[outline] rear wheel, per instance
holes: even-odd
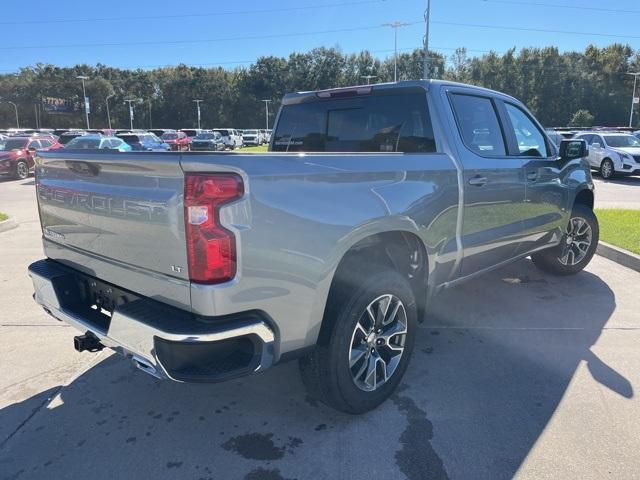
[[[20,160],[16,165],[15,174],[15,178],[20,179],[24,179],[28,178],[29,173],[29,169],[27,164],[25,160]]]
[[[410,287],[406,279],[393,270],[385,269],[368,276],[366,280],[357,283],[345,282],[333,292],[327,306],[324,322],[332,322],[331,330],[310,355],[300,360],[302,379],[310,394],[337,410],[353,414],[364,413],[378,406],[391,395],[401,380],[407,367],[413,349],[417,323],[416,304]]]
[[[586,267],[595,253],[599,239],[599,226],[596,216],[588,206],[580,204],[575,204],[563,240],[559,246],[533,254],[531,257],[534,264],[543,271],[557,275],[569,275],[578,273]]]
[[[613,162],[609,159],[604,159],[601,164],[600,169],[600,173],[603,179],[610,179],[614,177],[615,175],[615,168]]]

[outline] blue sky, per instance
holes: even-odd
[[[285,56],[294,51],[305,51],[318,46],[338,46],[347,53],[367,48],[379,57],[391,56],[393,47],[393,31],[379,26],[390,21],[420,22],[427,0],[247,0],[242,2],[153,0],[90,2],[29,0],[25,2],[6,2],[1,14],[0,70],[4,73],[40,62],[67,66],[82,62],[92,64],[99,62],[113,66],[147,68],[178,63],[226,66],[247,65],[261,55]],[[531,0],[432,0],[431,46],[449,56],[456,47],[466,46],[472,56],[490,50],[501,52],[511,47],[556,45],[562,50],[581,50],[590,43],[602,46],[615,42],[627,43],[640,50],[640,5],[637,0]],[[410,50],[421,45],[425,24],[416,23],[398,30],[398,48]],[[454,24],[456,23],[552,30],[557,32],[519,31]],[[565,34],[557,31],[592,32],[592,35]]]

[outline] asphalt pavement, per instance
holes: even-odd
[[[611,180],[604,180],[594,173],[596,208],[613,208],[640,209],[640,175],[628,176],[618,176]]]
[[[585,271],[569,279],[542,275],[527,259],[438,295],[420,329],[412,362],[398,392],[380,408],[363,416],[347,416],[331,410],[306,395],[295,362],[282,365],[257,375],[215,385],[189,385],[156,381],[111,352],[77,354],[71,340],[77,332],[46,315],[31,299],[32,285],[25,272],[29,262],[43,257],[32,180],[0,182],[0,209],[10,214],[20,226],[0,235],[0,478],[17,479],[111,478],[292,479],[450,478],[454,479],[637,478],[640,467],[640,402],[637,395],[640,384],[640,274],[597,256]],[[598,182],[598,195],[613,182]]]

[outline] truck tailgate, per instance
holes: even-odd
[[[179,154],[151,153],[126,154],[111,151],[41,153],[36,165],[36,187],[47,257],[69,264],[105,281],[115,283],[147,296],[158,297],[182,307],[190,307],[190,302],[183,208],[184,179]],[[161,285],[172,292],[157,292]]]

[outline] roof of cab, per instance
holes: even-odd
[[[313,91],[305,91],[285,94],[282,101],[282,105],[301,103],[315,99],[322,95],[330,96],[337,93],[353,91],[361,91],[363,94],[377,91],[403,88],[410,88],[414,87],[422,88],[427,91],[434,87],[441,86],[445,86],[471,89],[497,96],[517,101],[515,98],[501,92],[473,85],[445,80],[434,79],[428,80],[414,80],[373,84],[367,85],[359,85],[344,87]]]

